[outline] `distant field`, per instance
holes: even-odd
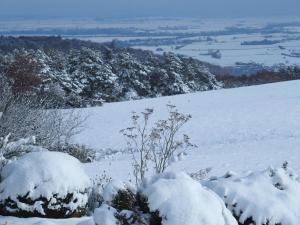
[[[236,64],[255,63],[262,64],[269,67],[280,64],[289,65],[300,65],[300,25],[299,18],[276,19],[272,18],[268,19],[201,19],[171,19],[153,18],[151,19],[135,19],[118,21],[100,20],[58,20],[36,21],[0,21],[0,34],[9,35],[59,35],[69,38],[76,38],[101,43],[116,40],[118,45],[151,50],[159,54],[169,51],[193,57],[204,61],[223,66],[235,66]]]

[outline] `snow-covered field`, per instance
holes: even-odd
[[[131,111],[141,112],[144,108],[151,107],[155,109],[154,117],[159,118],[166,116],[166,104],[171,103],[176,105],[180,111],[191,114],[193,118],[184,128],[184,132],[190,135],[192,140],[198,147],[189,153],[186,159],[173,165],[171,169],[192,172],[208,167],[212,168],[211,175],[220,175],[229,170],[240,172],[251,170],[264,169],[271,165],[280,166],[284,161],[288,161],[300,173],[300,155],[298,147],[300,143],[300,81],[292,81],[265,85],[213,91],[144,100],[107,104],[102,107],[86,109],[85,112],[89,114],[89,118],[87,122],[87,129],[77,137],[77,141],[97,149],[105,149],[120,150],[125,147],[125,141],[119,131],[129,125]],[[98,162],[86,165],[86,169],[91,175],[100,174],[105,170],[111,177],[127,180],[131,178],[130,157],[125,154],[117,153]]]
[[[64,20],[48,20],[0,21],[0,34],[25,35],[55,35],[59,34],[67,38],[74,38],[102,43],[111,41],[116,39],[123,42],[124,45],[153,51],[159,54],[169,51],[189,56],[221,66],[234,66],[238,63],[257,63],[266,66],[272,66],[281,64],[290,65],[299,65],[300,61],[300,27],[299,18],[292,17],[290,18],[252,18],[230,19],[206,19],[184,18],[142,18],[123,20],[94,20],[90,19]],[[220,51],[219,57],[212,57],[210,52]],[[243,45],[244,42],[250,42],[250,45]],[[259,42],[253,44],[254,40]]]
[[[250,35],[243,34],[231,35],[223,35],[215,36],[212,41],[201,41],[186,45],[180,49],[176,49],[176,45],[160,46],[164,51],[169,51],[184,55],[190,56],[197,59],[217,65],[224,66],[233,66],[237,63],[256,63],[271,67],[275,65],[283,64],[288,65],[298,65],[300,62],[300,57],[288,56],[292,51],[300,52],[300,39],[294,40],[283,40],[278,43],[269,45],[240,45],[245,41],[261,41],[267,38],[265,35],[258,33]],[[135,48],[140,48],[153,51],[160,53],[155,46],[138,46]],[[275,36],[267,40],[274,40],[283,39],[284,33],[273,34]],[[221,56],[218,58],[211,57],[209,54],[210,51],[220,51]],[[296,38],[299,38],[298,34]]]
[[[105,155],[105,149],[120,151],[125,147],[125,142],[119,130],[128,126],[130,121],[130,115],[132,111],[140,112],[147,107],[155,108],[154,120],[166,116],[167,114],[165,105],[169,103],[175,104],[181,112],[192,114],[193,118],[184,128],[184,132],[190,135],[194,144],[199,146],[190,152],[185,159],[172,165],[168,170],[173,171],[181,171],[194,172],[207,167],[213,168],[210,175],[222,175],[229,170],[240,173],[252,170],[262,170],[271,165],[278,167],[286,160],[299,175],[300,171],[299,161],[300,157],[299,149],[300,143],[300,81],[285,82],[265,85],[213,91],[159,98],[117,103],[106,104],[102,107],[83,109],[89,116],[86,130],[76,137],[76,142],[88,145],[98,150],[100,155]],[[92,177],[105,173],[109,176],[126,181],[132,179],[130,159],[129,155],[118,152],[114,154],[108,154],[95,163],[85,164],[85,171]],[[88,217],[79,219],[57,220],[50,220],[34,218],[26,219],[21,219],[10,217],[0,217],[0,224],[33,225],[94,225],[92,219]]]
[[[247,19],[234,19],[220,20],[216,19],[196,20],[189,19],[175,20],[156,20],[150,22],[151,26],[145,24],[145,21],[137,22],[139,21],[127,21],[123,26],[130,24],[135,28],[139,29],[142,23],[145,30],[149,32],[145,37],[127,36],[122,37],[110,36],[95,36],[75,37],[80,39],[93,41],[102,43],[116,39],[122,41],[132,41],[132,47],[153,51],[159,54],[169,51],[193,57],[203,61],[222,66],[235,66],[236,63],[256,63],[271,67],[272,66],[281,64],[290,65],[296,65],[300,63],[300,56],[295,57],[293,53],[300,53],[300,34],[299,32],[300,24],[295,22],[300,20],[296,18],[276,19],[272,18],[266,19],[249,18]],[[261,42],[265,40],[272,41],[275,43],[247,45],[241,43],[257,41]],[[168,44],[163,44],[159,42],[152,42],[155,44],[150,44],[153,40],[158,38],[163,39],[169,39]],[[213,57],[208,53],[220,50],[220,58]],[[144,40],[144,44],[141,45],[135,44],[133,40]],[[159,35],[155,36],[161,32],[165,32],[170,36],[164,37]],[[188,33],[187,37],[179,35],[183,33]],[[189,40],[194,40],[191,42],[185,42]],[[160,26],[156,23],[160,21]]]
[[[71,36],[84,40],[88,40],[101,43],[111,41],[115,39],[129,42],[131,47],[154,51],[159,54],[168,51],[193,57],[203,61],[222,66],[234,66],[238,63],[256,63],[271,67],[275,65],[283,64],[288,65],[296,65],[300,63],[300,58],[298,54],[296,57],[293,53],[299,54],[300,50],[300,28],[299,19],[295,18],[274,19],[274,18],[261,19],[255,18],[249,18],[247,19],[224,19],[220,20],[216,19],[205,19],[201,20],[191,19],[172,19],[168,20],[160,19],[155,19],[151,21],[143,20],[126,21],[122,24],[118,23],[111,23],[111,28],[141,29],[139,36],[132,35],[117,36],[103,35]],[[265,40],[273,42],[266,44],[243,45],[244,42],[251,42],[255,41],[262,42]],[[220,56],[216,58],[211,56],[209,52],[220,51]],[[169,40],[165,42],[153,41],[154,39]],[[143,44],[139,46],[139,40],[143,40]],[[102,26],[109,27],[105,22]],[[166,36],[161,36],[163,32]]]

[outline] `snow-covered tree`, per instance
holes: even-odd
[[[35,43],[39,46],[40,42],[48,41],[52,48],[43,48],[31,48],[32,45],[25,49],[12,51],[5,51],[0,58],[0,72],[15,80],[13,83],[13,91],[19,91],[30,90],[39,95],[47,96],[49,100],[48,105],[49,108],[58,107],[81,107],[91,105],[100,105],[104,102],[110,102],[151,97],[163,96],[215,89],[221,86],[212,75],[205,64],[197,60],[188,58],[171,53],[167,53],[162,56],[156,55],[152,52],[127,48],[121,48],[111,45],[93,45],[88,42],[84,42],[71,40],[62,40],[58,38],[51,38],[44,40],[42,37],[40,41],[39,39],[30,40],[30,44]],[[59,95],[52,89],[59,90]],[[17,43],[19,39],[13,39]],[[24,45],[23,39],[20,45]],[[26,77],[26,82],[21,81],[25,79]]]

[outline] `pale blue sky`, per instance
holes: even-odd
[[[33,18],[42,17],[46,18],[65,17],[71,17],[75,18],[82,17],[112,18],[129,17],[153,17],[157,16],[174,17],[232,17],[271,16],[300,15],[300,0],[0,0],[0,16],[12,18],[20,17]]]

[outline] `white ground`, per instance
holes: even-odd
[[[91,217],[87,217],[78,219],[77,218],[73,219],[50,219],[32,218],[24,219],[20,218],[10,217],[6,217],[0,216],[0,224],[3,225],[95,225],[92,218]]]
[[[243,32],[234,33],[227,35],[211,35],[212,41],[200,41],[189,44],[180,49],[176,49],[177,44],[165,46],[134,46],[138,48],[155,51],[158,48],[162,48],[165,52],[169,51],[193,57],[214,64],[224,66],[233,66],[238,62],[249,63],[253,62],[263,64],[267,66],[272,66],[276,64],[280,64],[291,65],[300,64],[300,57],[292,57],[281,54],[289,54],[294,51],[300,53],[300,26],[297,24],[288,24],[290,23],[299,22],[299,18],[295,17],[285,18],[279,17],[277,18],[254,18],[232,19],[204,19],[182,18],[165,19],[163,18],[141,18],[115,21],[113,20],[99,21],[82,19],[74,20],[45,20],[37,21],[33,20],[13,21],[0,21],[0,32],[9,31],[25,30],[35,32],[34,29],[69,29],[73,28],[84,29],[90,29],[97,28],[102,29],[113,28],[134,30],[138,30],[147,32],[144,36],[137,37],[134,33],[128,36],[111,36],[111,34],[91,35],[65,36],[68,38],[76,38],[84,40],[89,40],[100,43],[107,42],[117,39],[121,41],[138,39],[157,38],[156,33],[165,32],[170,37],[175,38],[177,33],[195,33],[213,31],[223,31],[227,28],[231,27],[246,28],[262,28],[269,24],[287,24],[279,31],[274,31],[274,33],[266,35],[262,33],[246,34]],[[244,41],[260,41],[265,39],[272,40],[285,40],[278,44],[268,45],[260,45],[244,46],[240,44]],[[222,59],[217,59],[213,58],[209,55],[205,55],[210,50],[220,50],[222,55]],[[207,36],[198,34],[190,38],[206,40]],[[157,36],[161,39],[167,37]],[[155,53],[163,53],[159,51]],[[279,48],[284,47],[284,49]]]
[[[176,45],[162,46],[158,46],[166,52],[170,51],[179,54],[190,56],[197,59],[217,65],[226,66],[234,66],[237,62],[248,63],[253,63],[251,62],[262,64],[266,66],[271,66],[280,64],[289,65],[299,65],[300,61],[300,57],[292,57],[284,55],[283,54],[289,55],[292,51],[299,52],[300,50],[300,44],[299,33],[288,35],[284,33],[273,33],[271,37],[267,37],[263,34],[258,33],[252,34],[242,34],[226,35],[212,36],[213,41],[202,41],[189,44],[180,49],[176,49]],[[280,43],[269,45],[241,45],[242,42],[247,41],[261,41],[265,39],[272,40],[272,41],[285,40]],[[222,56],[220,59],[214,58],[206,54],[211,50],[215,51],[220,50]],[[138,46],[134,48],[139,48],[153,51],[160,54],[163,52],[157,51],[157,46],[150,47],[144,46]],[[280,47],[284,47],[286,49],[280,49]],[[294,38],[299,40],[291,40]]]
[[[103,107],[84,109],[90,116],[87,122],[87,129],[75,139],[78,142],[89,145],[99,150],[110,148],[118,150],[124,148],[124,140],[119,131],[129,125],[130,111],[140,112],[147,107],[154,107],[158,119],[166,115],[165,105],[169,102],[178,106],[179,110],[190,114],[194,117],[183,130],[191,136],[193,142],[199,147],[192,151],[185,160],[173,165],[169,170],[194,172],[207,167],[212,167],[211,175],[221,175],[230,170],[241,172],[252,170],[262,170],[271,165],[279,166],[286,160],[290,162],[291,167],[295,169],[298,174],[300,173],[300,154],[299,150],[300,142],[300,81],[285,82],[265,85],[213,91],[136,101],[106,104]],[[108,175],[125,181],[131,179],[130,156],[119,153],[95,163],[85,165],[85,169],[91,177],[102,174],[105,170]],[[20,219],[4,217],[0,217],[0,224],[21,224],[44,224],[36,222],[45,221],[40,219]],[[87,225],[92,224],[89,217],[77,220],[48,220],[54,222],[46,224],[71,225]]]
[[[107,104],[102,107],[86,109],[85,112],[89,113],[88,128],[76,139],[81,143],[87,144],[96,149],[112,148],[118,150],[124,148],[125,142],[119,130],[128,126],[130,121],[130,113],[134,111],[139,112],[148,107],[154,107],[156,116],[160,118],[166,116],[165,104],[169,103],[176,104],[181,112],[189,113],[194,117],[184,128],[184,132],[190,135],[193,141],[198,147],[189,154],[185,160],[173,165],[172,169],[192,172],[208,167],[212,168],[212,175],[220,175],[229,170],[240,172],[251,170],[264,169],[270,165],[278,166],[286,160],[290,162],[291,166],[299,173],[300,169],[299,161],[300,157],[299,149],[300,143],[300,81],[292,81],[265,85],[213,91],[136,101]],[[108,175],[125,180],[130,178],[130,167],[129,156],[120,153],[96,163],[86,165],[86,170],[92,175],[106,170]]]

